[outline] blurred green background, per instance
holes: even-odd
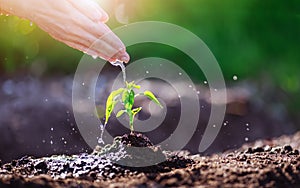
[[[113,28],[122,25],[126,22],[131,23],[136,21],[153,20],[169,22],[186,28],[196,34],[206,43],[217,59],[228,83],[233,82],[232,76],[237,75],[239,81],[250,80],[258,83],[258,88],[270,84],[274,89],[274,95],[279,95],[273,100],[280,100],[287,105],[294,117],[299,116],[300,104],[299,96],[300,92],[300,76],[299,72],[300,64],[300,2],[296,0],[285,1],[275,0],[228,0],[224,1],[216,0],[108,0],[99,2],[110,15],[109,27]],[[0,73],[6,75],[13,75],[25,71],[31,71],[38,75],[67,74],[74,73],[82,53],[66,46],[56,41],[28,21],[19,19],[15,17],[2,15],[0,19]],[[181,53],[167,46],[160,46],[153,48],[154,43],[129,47],[128,50],[133,60],[154,55],[172,60],[183,65],[188,72],[195,77],[196,82],[204,79],[194,71],[191,61]],[[174,35],[174,39],[179,37]]]

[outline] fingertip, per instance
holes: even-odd
[[[109,19],[109,18],[108,14],[104,11],[102,13],[101,19],[100,17],[101,22],[106,23]]]
[[[123,62],[128,63],[130,59],[130,57],[128,53],[126,52],[125,52],[121,55],[119,56],[121,57],[117,58]]]
[[[98,20],[99,20],[104,23],[106,23],[109,19],[109,17],[105,10],[100,6],[99,2],[93,1],[92,2],[94,3],[94,7],[98,10],[96,12],[100,14],[101,15],[99,19],[99,14],[98,16]]]

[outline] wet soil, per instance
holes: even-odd
[[[300,132],[290,136],[283,136],[278,138],[267,140],[260,140],[243,146],[239,149],[209,156],[191,155],[187,152],[183,151],[177,152],[170,152],[162,151],[159,147],[152,144],[149,139],[140,134],[131,134],[116,138],[112,144],[102,148],[98,147],[91,153],[84,153],[69,156],[65,155],[59,155],[41,158],[25,157],[0,166],[0,187],[114,187],[173,187],[182,186],[189,187],[193,186],[208,187],[300,187],[300,157],[299,153],[300,145]],[[142,164],[146,161],[165,157],[165,161],[146,167],[137,167],[132,165],[137,165]],[[133,147],[139,147],[146,148],[147,154],[130,150]]]

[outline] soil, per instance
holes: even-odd
[[[154,146],[147,137],[140,134],[130,134],[115,138],[113,143],[102,148],[98,147],[91,153],[84,153],[69,156],[65,155],[57,155],[49,157],[37,158],[26,156],[18,160],[14,160],[9,163],[1,165],[0,172],[0,187],[11,187],[15,188],[22,187],[112,187],[176,187],[180,186],[189,187],[193,186],[208,187],[300,187],[300,157],[299,153],[300,145],[300,132],[290,136],[284,136],[270,140],[262,140],[242,146],[240,149],[210,156],[190,155],[187,151],[173,152],[162,151],[158,146]],[[131,167],[134,165],[142,163],[158,157],[165,157],[165,161],[159,163],[151,166],[143,167]],[[147,155],[145,156],[141,153],[132,153],[130,149],[132,146],[137,147],[143,147],[147,149]]]
[[[73,75],[67,76],[36,77],[26,74],[7,77],[0,76],[0,158],[4,164],[25,155],[33,155],[37,157],[42,157],[60,154],[72,155],[84,152],[91,154],[92,150],[81,135],[72,112],[72,95]],[[214,142],[202,155],[209,155],[231,149],[238,149],[245,143],[252,142],[258,139],[271,138],[286,134],[291,134],[300,129],[300,123],[293,122],[291,115],[287,110],[281,90],[273,90],[271,86],[261,87],[250,81],[243,81],[233,87],[227,87],[227,109],[222,127]],[[176,129],[181,116],[181,99],[188,103],[195,102],[183,94],[179,100],[175,89],[165,82],[154,80],[146,81],[146,86],[165,102],[167,113],[161,125],[150,131],[144,131],[154,144],[158,144],[167,139]],[[190,134],[191,138],[184,148],[194,154],[198,154],[199,143],[208,124],[211,112],[210,90],[206,85],[196,84],[195,89],[200,92],[199,99],[200,111],[198,124],[194,125],[196,130]],[[91,85],[85,84],[86,91],[95,91],[97,109],[104,114],[105,102],[110,92],[116,76],[121,72],[110,65],[100,73],[104,79],[99,79],[96,85],[96,89],[91,88]],[[138,119],[142,121],[152,117],[160,119],[162,113],[156,113],[150,110],[149,100],[145,98],[136,101],[138,106],[142,106],[143,110],[138,114]],[[113,116],[110,119],[110,125],[107,129],[111,136],[121,135],[130,131]],[[89,128],[94,132],[100,132],[100,128],[96,125]],[[194,113],[187,113],[185,118],[194,118]]]

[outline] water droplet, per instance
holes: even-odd
[[[47,141],[43,140],[42,139],[42,143],[45,143]]]
[[[225,122],[222,124],[225,126],[228,124]]]
[[[92,55],[93,60],[94,59],[97,59],[98,56],[96,55]]]
[[[33,24],[34,23],[30,22],[30,26],[33,26]]]
[[[61,140],[64,140],[64,137],[62,137]]]
[[[53,131],[54,129],[52,126],[50,130]]]
[[[64,144],[67,144],[67,141],[64,141]]]
[[[233,81],[234,79],[236,81],[238,78],[235,74],[233,77]]]
[[[209,82],[205,81],[204,80],[204,84],[207,84]]]
[[[214,128],[217,126],[214,124],[213,127]]]
[[[82,85],[83,86],[86,84],[83,82]]]
[[[179,73],[180,77],[182,74],[180,71]]]
[[[246,122],[246,126],[249,126],[248,122],[247,124]]]
[[[192,88],[192,85],[189,85],[189,88]]]
[[[179,96],[178,94],[178,98],[181,98],[180,94]]]
[[[53,143],[52,139],[50,142],[51,146]]]
[[[200,91],[197,91],[197,94],[200,94]]]
[[[250,131],[250,129],[248,128],[245,129],[248,131]]]
[[[215,92],[219,91],[217,90],[219,89],[214,89]]]
[[[48,99],[46,97],[45,102],[48,102]]]
[[[105,144],[103,139],[101,138],[99,138],[98,141],[99,144]]]
[[[149,74],[149,71],[146,71],[146,74]]]
[[[248,137],[245,137],[245,138],[246,143],[249,139]]]

